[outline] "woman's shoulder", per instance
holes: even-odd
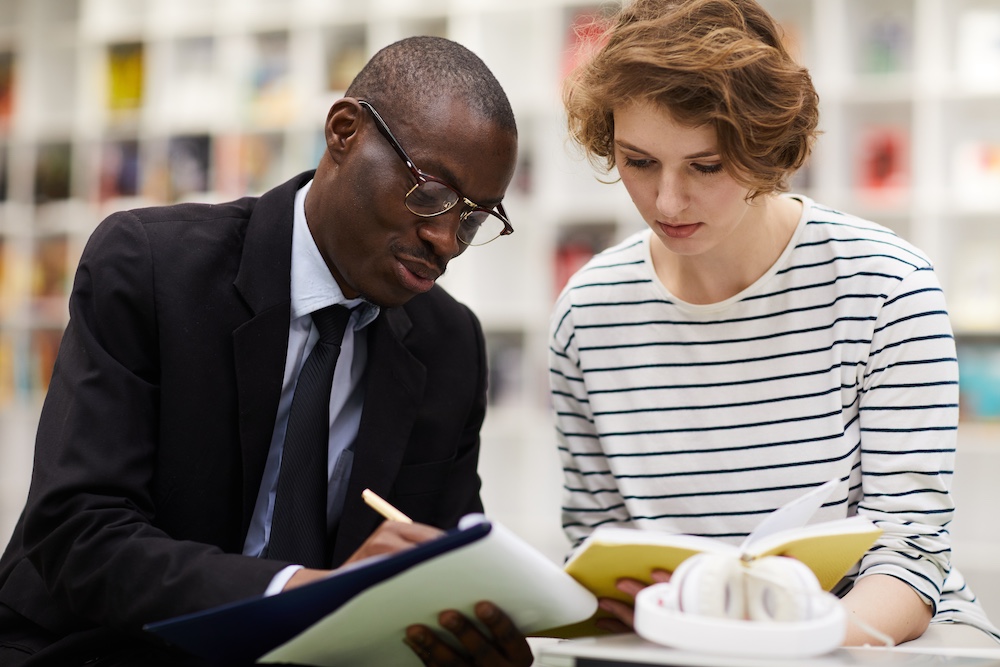
[[[805,228],[797,246],[801,251],[831,255],[838,259],[876,262],[899,266],[903,271],[932,268],[932,264],[926,253],[891,228],[868,219],[816,202],[801,196],[804,206]]]
[[[555,312],[563,314],[577,306],[591,306],[605,302],[627,300],[633,293],[648,289],[653,281],[649,261],[649,230],[641,230],[630,235],[619,242],[594,255],[568,279],[556,302]]]
[[[647,262],[649,255],[649,230],[645,229],[634,233],[615,244],[597,253],[575,272],[567,283],[566,288],[571,289],[582,287],[595,287],[621,284],[635,279],[649,280]]]

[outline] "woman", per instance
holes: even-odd
[[[648,228],[593,258],[567,285],[553,312],[550,374],[565,478],[563,523],[573,545],[599,525],[615,524],[741,540],[765,514],[827,479],[842,480],[834,500],[819,510],[815,522],[863,513],[884,531],[876,544],[835,590],[855,617],[898,642],[996,647],[997,633],[950,561],[951,482],[958,415],[957,362],[946,306],[932,266],[922,252],[882,227],[785,192],[789,178],[807,159],[816,133],[818,100],[808,72],[789,57],[773,19],[753,0],[637,0],[619,12],[601,49],[569,78],[565,96],[571,136],[596,164],[616,170]],[[629,626],[631,606],[603,599],[605,609]],[[846,645],[878,641],[851,622]],[[622,589],[634,594],[642,584],[622,581]]]

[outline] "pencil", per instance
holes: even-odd
[[[387,520],[405,523],[413,523],[411,519],[371,490],[366,488],[361,494],[365,502]]]

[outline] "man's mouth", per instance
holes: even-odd
[[[431,289],[442,273],[442,271],[421,261],[412,259],[404,259],[397,257],[397,273],[405,288],[413,292],[422,293]]]

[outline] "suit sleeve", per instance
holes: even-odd
[[[110,217],[96,230],[82,256],[70,300],[70,320],[62,342],[39,424],[32,483],[25,512],[24,541],[29,558],[53,598],[92,623],[135,632],[145,623],[260,594],[283,564],[224,553],[212,545],[176,540],[155,526],[156,509],[150,489],[157,467],[160,395],[157,320],[154,285],[157,278],[144,229],[133,214],[123,213]]]

